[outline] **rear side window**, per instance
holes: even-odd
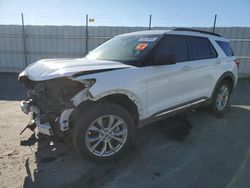
[[[213,58],[217,57],[217,53],[211,43],[207,38],[201,37],[189,37],[189,39],[191,47],[192,52],[191,59],[194,60],[199,60]]]
[[[234,56],[234,53],[229,43],[230,42],[220,41],[216,41],[216,42],[227,56]]]
[[[176,62],[179,62],[188,61],[188,53],[187,42],[186,37],[182,36],[172,35],[166,35],[168,36],[164,36],[157,47],[154,53],[155,54],[164,55],[173,55],[175,58]]]

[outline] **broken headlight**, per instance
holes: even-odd
[[[87,79],[85,80],[80,80],[81,83],[84,84],[85,88],[89,88],[94,84],[96,80],[94,79]]]

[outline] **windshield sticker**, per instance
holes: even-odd
[[[153,42],[158,39],[156,38],[158,37],[153,37],[155,38],[141,38],[137,41],[142,42]]]
[[[135,49],[136,50],[142,51],[143,50],[149,45],[145,43],[141,43],[137,45]]]

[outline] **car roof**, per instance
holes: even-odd
[[[167,34],[184,35],[197,36],[210,38],[216,40],[228,41],[230,41],[226,39],[217,34],[215,34],[208,32],[200,30],[191,30],[193,29],[187,30],[189,29],[185,30],[177,29],[178,30],[172,29],[174,30],[152,30],[140,31],[128,33],[119,35],[120,36],[128,36],[145,35],[162,35]]]
[[[127,33],[119,35],[120,36],[128,36],[132,35],[130,36],[139,35],[160,35],[164,34],[168,31],[172,31],[170,30],[146,30],[142,31],[139,31]]]

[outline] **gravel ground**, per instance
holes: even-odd
[[[174,117],[145,127],[136,131],[136,145],[123,159],[105,164],[94,164],[78,156],[71,143],[65,144],[49,145],[49,141],[43,137],[38,137],[29,130],[20,135],[19,133],[29,121],[29,117],[21,112],[19,108],[19,100],[23,97],[25,92],[16,82],[16,75],[5,74],[0,76],[0,151],[0,187],[113,187],[191,187],[208,187],[215,188],[250,187],[249,175],[250,171],[250,81],[246,79],[240,81],[237,88],[233,94],[229,113],[223,117],[216,117],[204,108],[191,112],[186,116]]]

